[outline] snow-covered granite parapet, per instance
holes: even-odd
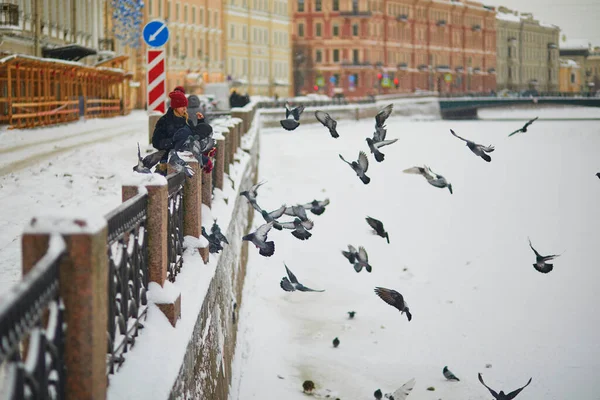
[[[121,176],[123,186],[163,186],[168,184],[166,177],[156,173],[147,174],[143,174],[133,171],[127,173],[123,173]]]
[[[72,209],[67,210],[57,210],[50,213],[43,213],[31,219],[30,223],[25,228],[23,234],[49,234],[53,233],[68,234],[88,234],[93,235],[106,228],[107,224],[106,219],[96,213],[86,213]]]

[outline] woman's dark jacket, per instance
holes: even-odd
[[[174,147],[174,137],[177,132],[178,140],[184,133],[183,137],[191,134],[200,136],[200,139],[206,138],[212,134],[212,127],[206,123],[204,119],[199,120],[197,125],[187,122],[186,121],[185,117],[177,117],[174,113],[173,109],[169,108],[165,115],[164,115],[157,121],[152,138],[152,146],[158,150],[166,150],[167,152]]]

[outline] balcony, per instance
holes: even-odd
[[[407,70],[408,68],[408,64],[406,63],[400,63],[396,65],[399,70]]]
[[[340,63],[342,67],[352,67],[369,68],[371,67],[371,63],[367,61],[352,61],[344,60]]]
[[[476,32],[480,32],[481,30],[481,26],[478,24],[476,24],[472,26],[472,31]]]
[[[548,47],[549,50],[553,50],[558,48],[558,46],[554,43],[548,43],[547,47]]]
[[[340,16],[345,17],[371,17],[373,12],[369,11],[363,11],[353,10],[351,11],[340,11]]]
[[[445,27],[447,23],[446,20],[442,20],[444,19],[436,21],[436,25],[439,27]]]
[[[430,68],[427,67],[429,66],[425,64],[421,64],[417,67],[419,71],[424,72],[422,71],[426,71]]]
[[[437,72],[450,72],[452,71],[449,65],[437,65],[436,68]]]
[[[0,26],[19,26],[19,6],[15,4],[5,3],[0,3]]]
[[[490,74],[494,74],[496,73],[496,69],[492,67],[490,68],[486,71]]]
[[[456,72],[459,73],[463,73],[464,71],[464,67],[462,66],[457,66],[455,69]]]
[[[401,15],[397,15],[396,20],[399,22],[407,22],[408,20],[408,15],[404,14],[399,14]]]
[[[98,41],[98,47],[100,51],[115,51],[115,44],[114,39],[110,38],[100,38]]]

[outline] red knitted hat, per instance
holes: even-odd
[[[181,107],[187,107],[188,105],[188,101],[184,93],[176,90],[168,94],[171,100],[170,104],[170,108],[174,109]]]
[[[174,91],[179,91],[185,94],[185,89],[181,86],[176,86],[174,89]]]

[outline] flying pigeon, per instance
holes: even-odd
[[[404,173],[413,174],[418,174],[422,175],[425,179],[429,181],[434,179],[434,177],[427,166],[421,167],[416,166],[403,170]]]
[[[255,232],[246,235],[241,239],[252,242],[259,250],[259,254],[264,256],[269,257],[273,255],[275,250],[275,245],[273,241],[267,241],[267,235],[273,226],[274,222],[272,222],[259,226]]]
[[[365,138],[371,153],[373,153],[375,158],[377,162],[383,162],[385,155],[378,148],[395,143],[399,139],[386,140],[386,135],[387,131],[384,124],[386,120],[392,112],[393,105],[391,104],[382,109],[375,117],[376,122],[375,127],[375,131],[372,138]]]
[[[281,227],[287,229],[292,229],[292,235],[297,238],[301,240],[306,240],[313,235],[308,231],[312,229],[314,225],[312,221],[310,220],[303,221],[299,218],[295,218],[294,221],[280,223]]]
[[[535,118],[528,121],[524,126],[509,134],[508,137],[509,137],[517,133],[522,132],[524,133],[527,132],[527,129],[529,125],[530,125],[540,117],[535,117]]]
[[[308,219],[305,207],[302,205],[294,205],[296,206],[285,207],[287,208],[283,211],[285,215],[298,217],[301,221],[307,221]]]
[[[274,222],[273,227],[274,228],[281,231],[283,229],[281,225],[277,220],[279,218],[283,215],[286,208],[286,205],[282,205],[280,208],[270,212],[268,212],[265,210],[261,209],[261,214],[266,222],[268,223],[270,222]]]
[[[381,162],[384,160],[385,156],[379,149],[384,146],[389,145],[394,143],[399,139],[385,140],[384,140],[376,142],[372,139],[370,138],[365,138],[371,153],[373,153],[375,158],[377,162]]]
[[[345,160],[343,156],[339,154],[340,159],[347,163],[356,173],[361,180],[364,184],[368,184],[370,182],[370,178],[364,174],[367,172],[369,164],[368,159],[366,155],[363,151],[359,151],[358,161],[352,161],[351,163]]]
[[[448,380],[455,381],[460,381],[460,379],[459,378],[455,376],[455,374],[450,371],[446,365],[443,369],[443,373],[444,377]]]
[[[264,181],[258,183],[254,185],[248,190],[240,192],[240,195],[246,197],[249,202],[257,211],[262,212],[262,210],[258,205],[256,201],[257,195],[258,195],[257,191],[259,187],[265,183]]]
[[[413,378],[407,382],[398,389],[391,394],[385,394],[385,398],[389,400],[406,400],[406,399],[413,389],[416,383],[416,382],[415,378]]]
[[[548,273],[553,270],[553,264],[545,263],[552,260],[561,255],[551,255],[543,256],[538,253],[533,247],[531,242],[528,237],[529,244],[531,248],[534,252],[536,256],[536,263],[533,265],[536,270],[542,273]]]
[[[353,319],[356,313],[356,311],[348,311],[349,319]]]
[[[360,246],[358,251],[356,254],[356,259],[354,264],[354,268],[357,273],[361,272],[361,271],[363,267],[370,273],[372,272],[372,267],[368,262],[368,255],[364,247]]]
[[[336,348],[339,346],[340,342],[340,341],[337,337],[335,338],[334,339],[332,343],[335,349]]]
[[[216,236],[214,233],[208,235],[204,226],[203,226],[201,230],[202,230],[202,236],[207,239],[207,240],[209,244],[209,253],[217,253],[221,250],[223,250],[223,248],[221,244],[221,242]]]
[[[198,161],[202,168],[207,162],[208,158],[203,154],[209,151],[216,147],[216,141],[210,136],[200,139],[200,136],[196,135],[190,135],[186,140],[175,149],[177,151],[187,151],[191,152]]]
[[[303,205],[304,208],[311,211],[312,213],[316,215],[320,215],[324,213],[325,209],[326,206],[330,203],[329,199],[326,199],[322,201],[313,200],[312,202]]]
[[[211,228],[211,234],[215,235],[216,239],[227,244],[229,244],[228,240],[222,232],[220,228],[217,224],[217,220],[215,219]]]
[[[368,216],[366,219],[367,222],[374,231],[373,233],[381,237],[386,239],[389,245],[389,237],[388,232],[385,231],[384,227],[382,222],[374,218]]]
[[[379,389],[378,389],[374,392],[374,396],[376,400],[381,400],[383,396],[382,391]]]
[[[280,283],[281,288],[285,291],[291,292],[295,291],[308,292],[323,292],[326,290],[317,290],[309,288],[298,282],[296,277],[289,269],[285,263],[284,264],[288,277],[283,277]]]
[[[305,106],[301,105],[295,108],[291,109],[289,103],[285,102],[286,114],[286,119],[280,121],[281,126],[285,129],[289,131],[293,131],[299,126],[299,122],[300,116],[304,110]]]
[[[487,162],[491,162],[491,158],[487,153],[494,152],[494,146],[484,146],[463,138],[459,136],[451,129],[450,131],[452,135],[466,142],[466,144],[472,152],[476,155],[481,157]]]
[[[137,155],[138,153],[138,161],[137,165],[133,167],[133,171],[140,173],[152,173],[148,166],[147,168],[144,163],[144,159],[142,159],[141,154],[139,143],[137,144],[138,148]]]
[[[438,188],[448,188],[448,189],[452,195],[453,191],[452,184],[448,183],[448,182],[445,177],[434,172],[428,167],[428,169],[431,175],[435,176],[435,178],[433,179],[427,179],[427,182],[431,185]]]
[[[375,117],[376,124],[375,125],[376,128],[385,128],[385,122],[390,115],[391,115],[393,108],[393,104],[389,104],[378,112]]]
[[[406,313],[408,321],[411,321],[412,315],[409,310],[409,308],[402,295],[394,290],[380,287],[376,287],[375,292],[382,300],[401,311],[401,315],[402,314]]]
[[[595,174],[597,175],[596,176],[600,179],[600,172]]]
[[[315,114],[316,119],[323,125],[328,128],[328,129],[330,133],[333,138],[338,138],[339,136],[338,132],[336,131],[337,121],[330,117],[331,116],[327,113],[322,111],[316,111]]]
[[[515,398],[519,393],[531,383],[532,379],[533,378],[530,378],[526,385],[507,394],[505,394],[503,390],[498,393],[496,392],[484,383],[481,373],[479,373],[478,376],[480,382],[487,388],[494,398],[496,400],[511,400]]]
[[[180,158],[175,150],[170,150],[169,155],[168,163],[173,166],[177,172],[185,171],[186,176],[190,177],[194,176],[194,171],[184,160]]]
[[[350,263],[350,264],[354,264],[356,261],[358,255],[358,251],[351,245],[348,245],[348,251],[342,251],[342,254],[347,258]]]

